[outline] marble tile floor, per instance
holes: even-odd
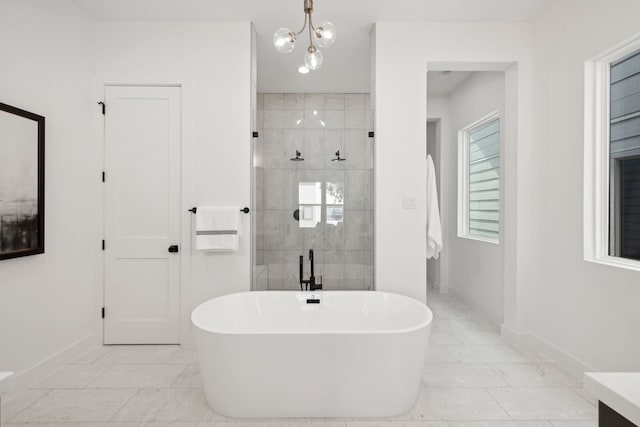
[[[434,320],[420,394],[414,407],[408,412],[392,419],[324,419],[250,420],[228,419],[210,410],[204,399],[195,350],[176,346],[105,346],[84,355],[3,404],[4,427],[206,427],[383,427],[595,427],[597,414],[596,403],[581,387],[581,381],[539,355],[521,352],[505,344],[495,326],[476,316],[462,303],[450,297],[430,292],[428,304],[434,313]]]

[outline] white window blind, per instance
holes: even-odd
[[[500,202],[500,120],[495,118],[469,130],[467,139],[468,143],[467,165],[468,169],[468,219],[467,232],[469,236],[498,241],[499,237]]]

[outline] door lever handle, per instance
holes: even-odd
[[[168,252],[171,253],[175,253],[179,252],[179,246],[177,245],[171,245],[170,247],[169,245]]]

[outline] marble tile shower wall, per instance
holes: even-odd
[[[260,289],[299,289],[299,256],[304,255],[305,278],[309,276],[308,251],[314,249],[316,276],[323,275],[324,289],[373,289],[373,138],[368,138],[368,132],[373,130],[369,94],[288,94],[258,94],[258,108],[257,117],[259,137],[254,146],[256,223],[255,231],[257,274],[255,288]],[[345,161],[334,161],[337,150]],[[295,209],[300,209],[300,221],[294,218]],[[298,151],[303,161],[292,161]]]

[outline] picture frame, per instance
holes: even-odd
[[[44,197],[45,153],[45,117],[0,102],[0,260],[45,253],[45,209]]]

